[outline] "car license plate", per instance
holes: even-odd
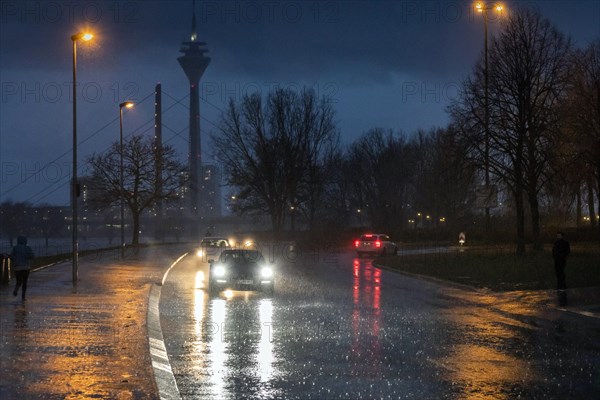
[[[252,280],[238,280],[237,283],[240,284],[250,285],[254,283],[254,281]]]

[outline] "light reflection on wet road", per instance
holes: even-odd
[[[579,399],[600,398],[600,322],[517,301],[511,297],[464,291],[374,268],[371,260],[355,258],[349,253],[314,257],[308,256],[294,262],[278,262],[275,294],[271,297],[253,292],[234,292],[229,296],[210,298],[206,290],[207,264],[199,265],[190,256],[172,270],[163,288],[160,311],[165,342],[180,391],[184,399],[204,398],[211,399],[377,399],[505,399],[522,398]]]

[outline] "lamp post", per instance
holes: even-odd
[[[119,115],[120,137],[120,151],[119,149],[120,157],[120,191],[121,189],[120,198],[120,215],[121,251],[121,258],[124,258],[125,247],[124,228],[124,170],[123,147],[123,108],[132,108],[134,105],[134,103],[130,101],[126,101],[119,104]]]
[[[81,32],[71,36],[72,44],[72,59],[73,81],[72,91],[73,101],[73,142],[72,146],[73,150],[72,169],[72,188],[71,192],[72,212],[72,284],[76,285],[78,277],[78,211],[77,202],[79,191],[77,172],[77,125],[76,112],[77,108],[76,95],[76,57],[77,41],[80,40],[88,41],[93,38],[93,35]]]
[[[500,13],[503,9],[502,5],[498,4],[492,7],[487,6],[484,2],[477,2],[475,5],[475,9],[482,14],[484,22],[484,131],[485,137],[484,160],[485,178],[486,196],[489,200],[490,175],[489,166],[489,142],[490,138],[489,129],[489,101],[488,54],[488,11],[495,10]],[[486,217],[486,232],[488,232],[490,227],[490,209],[486,203],[485,213]]]

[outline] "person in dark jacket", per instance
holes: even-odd
[[[21,296],[24,301],[26,298],[27,285],[30,269],[30,262],[34,257],[34,253],[30,246],[27,245],[27,238],[23,236],[19,236],[17,239],[17,245],[13,247],[10,257],[11,259],[12,269],[15,273],[16,277],[16,286],[13,292],[13,296],[17,296],[19,288],[22,288]]]
[[[552,249],[552,253],[554,261],[554,264],[557,281],[557,289],[559,300],[559,304],[563,306],[567,305],[566,285],[565,270],[567,257],[570,253],[570,244],[563,236],[563,232],[558,232],[556,241],[555,241]]]

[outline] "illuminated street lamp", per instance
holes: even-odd
[[[88,41],[92,39],[93,35],[89,33],[83,33],[81,32],[71,36],[72,44],[73,42],[72,53],[73,87],[72,89],[73,101],[73,158],[72,163],[73,163],[71,199],[72,203],[72,284],[76,285],[78,277],[78,212],[77,203],[79,188],[77,181],[77,123],[76,81],[76,55],[77,41],[80,40]]]
[[[121,246],[121,258],[124,258],[125,247],[124,228],[124,171],[123,148],[123,108],[132,108],[134,105],[134,103],[130,101],[126,101],[119,104],[119,115],[120,137],[120,187],[121,191],[120,198],[120,220]]]
[[[489,95],[488,72],[488,12],[494,10],[498,13],[503,12],[503,7],[500,3],[493,6],[488,6],[483,2],[477,2],[475,5],[475,9],[482,14],[484,21],[484,93],[484,119],[485,141],[484,163],[485,173],[485,181],[486,191],[489,190],[490,183],[489,152]],[[486,231],[489,231],[490,225],[490,208],[486,206]]]

